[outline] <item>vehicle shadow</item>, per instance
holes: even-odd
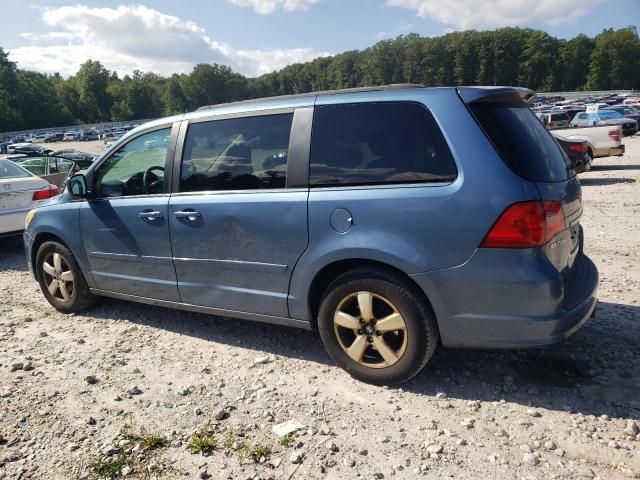
[[[625,177],[612,177],[610,178],[580,178],[580,184],[583,186],[604,186],[625,183],[629,184],[637,182],[634,178]]]
[[[28,268],[24,252],[24,248],[21,235],[16,236],[4,237],[0,238],[0,271],[27,271]]]
[[[634,164],[618,165],[614,164],[610,165],[603,164],[595,165],[592,164],[590,170],[591,171],[598,171],[621,170],[640,170],[640,164]]]
[[[607,415],[612,418],[640,418],[640,404],[632,403],[640,398],[640,350],[636,344],[640,335],[640,306],[600,302],[597,317],[589,320],[582,329],[561,344],[535,349],[500,351],[439,349],[423,372],[401,388],[417,394],[432,396],[444,391],[449,398],[488,401],[506,401],[539,408],[568,411],[596,415]],[[131,322],[220,343],[254,350],[260,354],[268,353],[333,366],[316,333],[273,325],[164,309],[107,299],[102,305],[86,313],[87,317],[127,319]]]

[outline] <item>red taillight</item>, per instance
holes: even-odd
[[[569,150],[581,153],[586,153],[587,149],[585,146],[586,145],[578,144],[573,144],[569,146]]]
[[[33,194],[33,201],[43,200],[51,198],[59,194],[59,190],[57,186],[51,185],[41,190],[35,191]]]
[[[609,137],[613,139],[615,141],[620,141],[621,137],[620,130],[619,130],[615,129],[617,130],[612,130],[608,132]]]
[[[505,210],[488,233],[480,246],[484,248],[528,248],[540,246],[545,244],[558,233],[565,229],[565,220],[561,204],[556,201],[530,201],[515,203]]]

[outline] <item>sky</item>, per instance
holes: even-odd
[[[437,36],[456,30],[472,29],[485,30],[508,26],[532,27],[544,30],[557,37],[570,38],[582,32],[592,37],[604,29],[640,25],[640,0],[181,0],[141,0],[136,3],[105,0],[37,0],[0,0],[0,45],[21,68],[70,76],[87,59],[99,60],[109,69],[124,75],[136,70],[151,71],[165,75],[190,72],[196,63],[222,63],[247,76],[255,76],[281,68],[289,64],[355,49],[363,49],[381,40],[408,33]]]

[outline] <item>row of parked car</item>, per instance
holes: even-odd
[[[616,106],[603,108],[596,106],[588,110],[578,110],[574,109],[537,112],[538,118],[549,128],[578,127],[605,125],[621,125],[624,136],[629,136],[635,134],[638,130],[638,123],[640,120],[640,108],[629,105]]]
[[[578,173],[589,170],[593,158],[611,156],[620,156],[624,154],[624,147],[622,137],[633,135],[638,132],[638,125],[640,121],[640,97],[613,94],[599,97],[587,97],[568,100],[561,97],[548,97],[534,103],[531,108],[541,122],[547,127],[566,153]]]
[[[84,141],[105,140],[114,141],[120,138],[127,132],[139,125],[138,122],[117,127],[101,129],[74,129],[63,132],[48,132],[43,134],[31,135],[19,135],[4,139],[0,139],[0,153],[7,153],[7,149],[10,145],[26,143],[36,143],[34,144],[61,142],[74,141]]]

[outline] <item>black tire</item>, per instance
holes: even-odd
[[[96,297],[91,294],[81,269],[73,255],[67,247],[57,242],[50,241],[42,244],[37,253],[35,267],[38,281],[41,289],[45,297],[51,305],[59,311],[66,314],[79,312],[95,303]],[[48,286],[53,277],[46,272],[44,266],[45,261],[49,262],[49,260],[54,254],[61,255],[63,266],[71,272],[73,276],[73,281],[71,287],[66,287],[64,291],[69,291],[69,299],[60,298],[61,294],[61,290],[58,286],[58,291],[53,294],[49,290]]]
[[[435,317],[430,306],[415,286],[399,275],[393,272],[375,268],[363,268],[350,271],[338,277],[327,287],[322,298],[318,315],[318,329],[326,349],[336,364],[345,370],[353,377],[364,382],[379,385],[393,385],[407,382],[421,371],[432,357],[438,342],[438,333]],[[406,326],[406,346],[396,363],[379,368],[364,365],[349,357],[338,340],[333,318],[336,310],[349,295],[360,291],[370,292],[387,300],[395,307],[402,317]]]

